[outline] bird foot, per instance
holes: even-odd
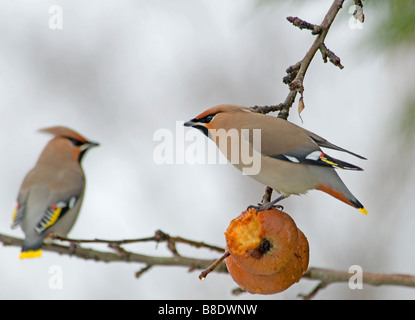
[[[259,202],[257,206],[253,205],[248,206],[247,210],[252,209],[256,209],[256,212],[264,211],[272,209],[277,209],[282,210],[285,208],[281,205],[276,204],[281,200],[285,199],[285,196],[280,196],[280,197],[270,202],[264,204]]]
[[[275,204],[273,204],[270,202],[269,202],[265,204],[259,203],[257,204],[259,205],[249,205],[247,208],[247,210],[252,209],[256,209],[257,212],[264,211],[272,209],[277,209],[282,210],[285,208],[281,205]]]

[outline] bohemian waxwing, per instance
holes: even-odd
[[[279,192],[281,196],[262,209],[270,206],[292,194],[304,194],[309,190],[315,189],[323,191],[366,214],[367,210],[363,206],[348,189],[337,174],[335,168],[354,170],[363,170],[357,166],[333,158],[322,152],[320,147],[328,148],[349,153],[361,159],[365,158],[335,145],[317,135],[283,119],[257,113],[250,108],[233,105],[220,105],[209,109],[184,124],[185,126],[197,128],[214,141],[221,151],[234,166],[243,171],[248,167],[246,160],[249,154],[253,160],[258,159],[260,163],[258,171],[250,175],[257,181]],[[255,128],[259,135],[260,139],[255,140]]]
[[[97,146],[100,144],[89,141],[76,132],[66,127],[57,126],[40,130],[42,132],[54,135],[42,152],[35,166],[25,177],[18,194],[17,203],[12,219],[12,229],[20,225],[25,235],[20,258],[33,258],[41,256],[43,242],[46,236],[52,233],[65,238],[74,224],[80,210],[85,188],[85,176],[81,165],[81,161],[87,150],[91,147]]]

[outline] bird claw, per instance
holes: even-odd
[[[246,210],[250,210],[253,209],[257,210],[257,213],[259,208],[260,208],[261,204],[262,203],[258,203],[258,205],[249,205]]]
[[[273,202],[269,202],[265,204],[261,203],[258,203],[258,205],[249,205],[247,208],[247,210],[252,209],[256,209],[256,212],[264,211],[272,209],[284,210],[284,207],[281,205],[271,203]]]
[[[263,204],[264,203],[259,203],[258,206],[256,206],[252,205],[248,206],[247,210],[252,209],[256,209],[256,212],[264,211],[272,209],[278,209],[282,211],[284,208],[283,206],[276,204],[280,201],[286,198],[286,196],[283,196],[283,195],[278,198],[270,202]]]

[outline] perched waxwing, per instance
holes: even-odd
[[[39,130],[54,136],[43,150],[35,166],[25,177],[18,194],[17,202],[12,219],[12,229],[20,225],[25,235],[20,258],[33,258],[41,256],[43,242],[46,236],[52,233],[65,238],[74,224],[79,213],[85,190],[85,176],[81,164],[82,159],[88,149],[100,144],[88,140],[76,132],[66,127],[57,126]]]
[[[259,182],[276,190],[282,195],[261,209],[268,208],[276,203],[292,194],[304,194],[308,191],[314,189],[321,190],[366,214],[367,210],[363,206],[349,190],[342,181],[335,170],[337,168],[352,170],[363,170],[358,167],[349,163],[335,159],[322,152],[321,147],[349,153],[361,159],[365,158],[335,145],[315,134],[283,119],[272,116],[257,113],[250,108],[233,105],[220,105],[209,109],[184,124],[185,126],[197,128],[214,141],[220,150],[234,166]],[[251,173],[247,170],[251,168]]]

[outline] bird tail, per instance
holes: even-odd
[[[39,250],[35,250],[21,251],[21,252],[19,256],[20,259],[34,258],[38,258],[41,257],[42,251],[41,249],[37,249]]]
[[[357,209],[362,213],[366,215],[367,215],[367,211],[364,207],[354,196],[350,191],[344,192],[337,190],[331,186],[327,185],[319,185],[316,189],[324,192],[351,206]]]
[[[23,244],[21,252],[19,256],[20,259],[34,258],[38,258],[40,257],[42,253],[42,249],[41,249],[43,241],[42,241],[35,243],[27,244],[25,239]]]

